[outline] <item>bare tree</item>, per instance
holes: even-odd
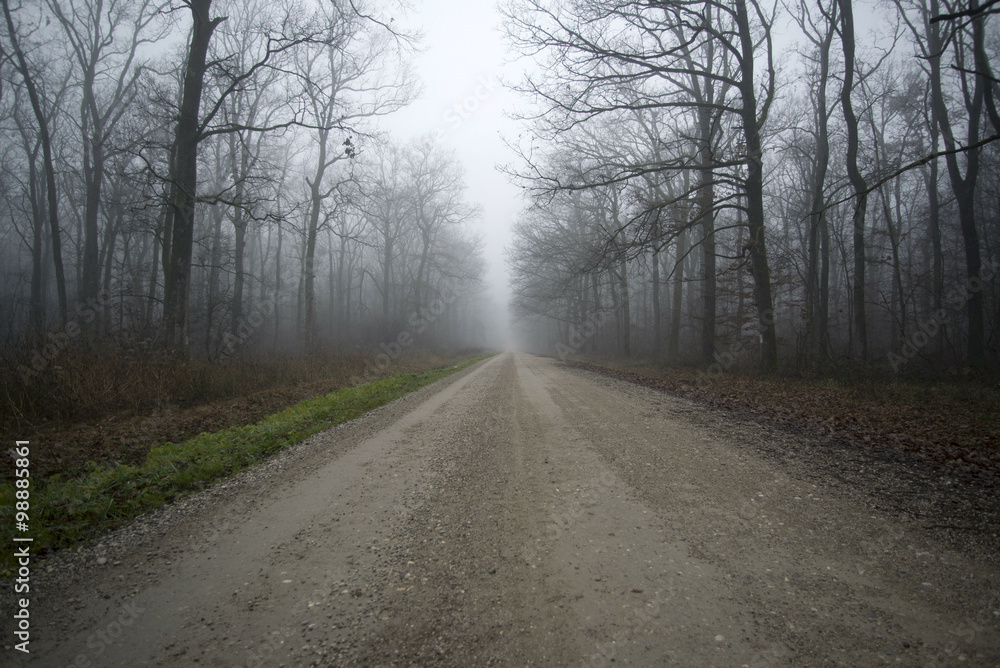
[[[60,320],[63,325],[67,324],[68,314],[67,296],[63,262],[52,136],[50,130],[50,117],[46,110],[37,80],[38,74],[29,64],[22,45],[18,27],[15,23],[9,0],[1,0],[7,29],[8,45],[1,46],[3,58],[11,58],[25,88],[37,126],[45,180],[47,218],[49,222]]]
[[[939,23],[926,23],[927,50],[930,54],[932,102],[937,122],[947,153],[945,157],[949,176],[958,207],[965,259],[967,281],[981,281],[982,262],[975,208],[975,196],[980,167],[981,147],[974,147],[981,139],[981,127],[987,96],[992,100],[994,81],[987,79],[988,71],[970,71],[969,65],[975,64],[975,55],[983,51],[986,15],[975,14],[968,25],[956,28],[951,40],[955,68],[958,73],[963,111],[967,114],[965,144],[965,173],[963,174],[956,151],[957,141],[951,113],[947,106],[943,85],[941,60],[946,56]],[[968,318],[968,364],[976,369],[986,365],[983,297],[981,289],[969,290],[966,306]],[[940,12],[938,0],[930,0],[930,16],[937,16]],[[970,0],[970,10],[974,13],[979,7],[978,0]]]
[[[348,6],[333,5],[324,19],[337,28],[331,38],[319,48],[301,51],[296,59],[297,74],[302,86],[306,124],[313,128],[316,156],[311,175],[305,180],[310,191],[304,266],[305,332],[307,349],[312,347],[315,334],[315,263],[316,243],[321,226],[337,214],[335,208],[327,208],[327,201],[343,193],[345,186],[353,177],[349,171],[333,169],[337,163],[354,158],[357,148],[353,142],[365,129],[364,124],[372,119],[395,111],[413,98],[413,84],[408,73],[396,59],[396,68],[391,61],[401,56],[408,41],[405,37],[383,31],[380,25],[370,23]]]
[[[111,0],[107,3],[90,0],[66,3],[59,0],[46,0],[46,4],[57,19],[76,65],[79,82],[80,107],[78,124],[81,141],[81,173],[85,194],[83,221],[84,238],[82,258],[82,279],[79,289],[80,301],[96,300],[101,287],[98,227],[110,141],[118,125],[128,112],[138,92],[137,83],[144,67],[138,55],[139,48],[162,39],[165,28],[151,30],[153,23],[160,20],[160,7],[151,0]]]
[[[260,72],[280,66],[279,61],[283,55],[305,45],[328,44],[335,40],[336,28],[318,17],[302,17],[294,7],[275,7],[275,13],[258,16],[260,41],[254,61],[246,63],[243,69],[230,69],[226,58],[218,58],[209,63],[207,58],[213,33],[226,17],[212,16],[212,0],[185,0],[184,4],[190,11],[192,26],[170,160],[168,181],[171,190],[166,213],[171,236],[164,264],[164,338],[167,349],[182,357],[188,354],[188,317],[192,253],[195,222],[195,207],[200,198],[198,194],[198,145],[207,137],[250,129],[263,132],[287,128],[303,122],[298,114],[275,120],[266,126],[249,128],[233,118],[226,122],[222,113],[230,97],[254,81]],[[206,74],[210,66],[223,69],[229,83],[208,103],[203,115],[201,108]],[[223,201],[216,195],[212,200]]]
[[[819,17],[814,17],[813,10],[807,0],[800,0],[797,8],[796,19],[807,38],[813,46],[813,54],[808,56],[816,65],[811,97],[814,111],[815,149],[811,178],[811,199],[808,230],[805,302],[806,346],[809,355],[815,358],[829,353],[829,304],[829,236],[826,206],[826,184],[830,158],[829,108],[827,98],[827,88],[831,73],[831,52],[838,20],[835,3],[825,7],[823,2],[817,2],[815,10]]]
[[[762,132],[776,87],[770,31],[772,19],[757,3],[665,2],[651,6],[595,0],[580,4],[580,13],[568,15],[539,0],[530,0],[512,5],[507,11],[512,41],[525,52],[546,52],[550,59],[544,75],[530,75],[519,88],[543,104],[543,113],[534,118],[535,137],[548,141],[603,116],[615,116],[627,110],[653,109],[694,115],[700,149],[695,155],[675,150],[667,160],[609,161],[564,181],[565,172],[541,172],[533,147],[521,152],[528,166],[521,174],[540,195],[560,189],[594,188],[635,179],[647,174],[694,170],[702,176],[695,186],[703,202],[696,220],[703,223],[705,271],[704,314],[702,356],[710,356],[714,346],[714,214],[723,207],[743,208],[749,236],[743,250],[753,277],[761,339],[761,367],[773,370],[778,360],[764,222]],[[645,248],[651,235],[645,225],[658,219],[646,210],[625,218],[621,227],[610,231],[607,248]],[[713,139],[728,131],[736,134],[728,156],[714,155]],[[717,185],[725,184],[728,193],[708,206]],[[756,58],[763,58],[764,72],[758,77]],[[680,200],[653,203],[667,208]]]
[[[867,207],[868,185],[859,168],[859,123],[852,101],[856,67],[853,8],[850,0],[838,0],[840,11],[841,37],[843,46],[845,67],[843,84],[841,90],[841,105],[847,129],[847,170],[855,198],[853,221],[853,253],[854,261],[853,292],[853,313],[854,339],[862,362],[868,360],[868,344],[865,278],[865,223]]]
[[[169,181],[171,191],[166,211],[171,237],[166,249],[164,267],[164,305],[163,320],[166,347],[182,357],[188,355],[188,332],[187,325],[190,275],[195,221],[194,217],[197,192],[198,147],[203,135],[202,119],[200,113],[209,45],[213,33],[226,17],[211,17],[212,0],[189,0],[185,4],[190,11],[192,25],[177,121],[171,153]]]
[[[427,301],[426,290],[436,264],[438,270],[448,271],[448,265],[454,263],[458,258],[439,258],[436,252],[447,239],[448,228],[466,224],[478,215],[477,209],[469,205],[464,198],[464,177],[456,157],[437,148],[429,137],[414,142],[405,153],[404,158],[413,206],[413,217],[418,239],[418,268],[413,282],[414,304],[417,308],[424,307]]]

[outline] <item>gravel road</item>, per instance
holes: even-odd
[[[34,562],[31,663],[46,666],[339,666],[343,665],[690,666],[1000,666],[1000,572],[996,490],[953,490],[920,465],[795,436],[786,430],[546,359],[506,352],[358,419],[312,438],[251,471],[155,513],[78,551]],[[19,665],[25,657],[7,648],[3,664]]]

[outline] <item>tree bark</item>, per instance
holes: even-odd
[[[675,240],[675,257],[673,291],[671,309],[671,317],[667,356],[669,360],[675,363],[679,361],[680,355],[680,331],[682,312],[684,269],[686,250],[686,233],[684,229],[687,220],[684,220]]]
[[[853,250],[854,272],[853,283],[854,319],[854,339],[857,344],[859,357],[863,362],[868,360],[865,271],[866,267],[865,248],[865,225],[867,205],[867,184],[858,166],[859,139],[858,120],[853,108],[852,98],[855,68],[855,42],[852,0],[838,0],[841,13],[841,33],[845,58],[845,72],[841,95],[841,104],[847,128],[848,141],[847,148],[847,171],[856,199],[853,217]]]
[[[234,229],[234,273],[233,294],[231,310],[230,330],[231,336],[236,336],[243,318],[243,312],[245,280],[245,263],[247,220],[246,212],[243,207],[244,203],[245,182],[249,175],[249,153],[242,141],[237,141],[237,134],[230,134],[230,147],[234,185],[233,225]]]
[[[706,106],[699,106],[698,111],[699,137],[699,160],[702,166],[699,172],[699,188],[698,192],[699,214],[702,232],[701,250],[702,258],[702,305],[701,352],[702,362],[707,365],[714,361],[717,314],[717,295],[715,223],[715,207],[714,172],[711,166],[715,159],[713,153],[713,110]],[[712,87],[707,85],[706,96],[711,101]]]
[[[753,278],[761,345],[760,367],[765,373],[777,368],[777,342],[770,275],[765,238],[763,179],[763,161],[754,74],[755,40],[750,28],[746,0],[736,2],[737,20],[742,56],[740,60],[741,77],[740,90],[742,101],[741,115],[743,124],[743,131],[747,152],[747,173],[744,190],[746,199],[747,223],[749,237],[747,242]]]
[[[215,28],[226,19],[222,17],[211,19],[210,14],[212,0],[186,0],[192,16],[192,30],[174,140],[170,179],[172,190],[169,206],[172,214],[172,229],[169,260],[164,267],[165,280],[164,319],[165,345],[170,353],[182,359],[189,357],[188,314],[197,189],[197,167],[198,147],[201,140],[200,123],[200,108],[209,44]]]
[[[40,147],[39,137],[35,136],[33,144],[31,135],[20,119],[19,114],[15,113],[14,120],[20,132],[21,141],[28,167],[28,197],[31,211],[32,227],[32,244],[31,251],[32,261],[29,314],[32,332],[30,332],[38,345],[42,342],[44,335],[45,305],[44,274],[44,235],[46,220],[40,192],[44,187],[39,181],[37,165],[37,158]]]
[[[652,255],[652,295],[653,327],[653,352],[654,356],[659,356],[662,348],[662,321],[660,289],[660,253],[658,248],[653,250]]]
[[[312,181],[307,182],[310,188],[310,203],[309,216],[307,224],[304,267],[305,331],[305,346],[307,351],[313,351],[315,344],[315,252],[318,233],[320,216],[324,197],[321,191],[322,183],[328,163],[327,158],[327,146],[329,130],[321,127],[318,131],[318,143],[319,155]]]

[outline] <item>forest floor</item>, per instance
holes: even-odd
[[[43,479],[58,472],[64,479],[86,470],[90,461],[99,466],[116,463],[137,464],[144,460],[152,447],[170,442],[177,443],[200,434],[251,424],[302,401],[342,389],[350,384],[350,373],[365,367],[356,360],[345,358],[341,369],[324,358],[324,367],[337,369],[321,380],[314,377],[320,373],[304,374],[299,382],[281,383],[268,387],[256,387],[250,392],[233,389],[226,398],[165,402],[146,410],[124,409],[97,412],[95,408],[88,408],[86,417],[56,417],[31,426],[12,426],[0,433],[2,441],[26,440],[45,444],[32,453],[33,474]],[[434,351],[411,351],[394,360],[384,371],[385,375],[401,373],[419,373],[446,366],[474,355],[471,350]],[[5,458],[0,464],[4,473],[12,466],[12,460]]]
[[[905,450],[925,460],[947,467],[963,483],[1000,484],[1000,385],[995,380],[955,378],[932,380],[888,376],[848,377],[810,377],[787,375],[763,376],[745,372],[708,373],[688,368],[669,367],[652,360],[615,361],[604,358],[577,358],[571,363],[628,381],[802,430],[814,435],[842,437],[862,448],[884,448]]]

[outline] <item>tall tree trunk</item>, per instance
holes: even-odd
[[[335,251],[333,240],[333,232],[329,227],[327,231],[328,285],[328,334],[339,349],[340,344],[337,327],[337,298],[338,286],[336,281],[337,273],[336,267],[337,263],[337,254]]]
[[[351,332],[352,302],[352,296],[354,272],[354,265],[355,261],[353,257],[349,255],[346,273],[346,285],[344,291],[344,300],[342,326],[345,336],[349,336]],[[362,272],[359,277],[359,296],[360,294],[364,275]]]
[[[660,261],[661,261],[659,249],[657,247],[652,254],[652,300],[653,322],[653,355],[658,357],[662,349],[662,323],[660,287]]]
[[[115,250],[119,234],[123,231],[124,207],[121,203],[122,198],[121,189],[116,187],[112,191],[104,233],[104,237],[100,246],[99,255],[99,267],[104,267],[97,273],[102,279],[98,293],[92,299],[96,300],[102,290],[105,296],[103,303],[104,316],[93,330],[100,337],[103,333],[99,328],[103,325],[104,331],[110,331],[112,312],[112,303],[110,297],[112,282],[113,263],[115,258]],[[128,258],[128,247],[129,235],[126,239],[126,246],[123,250],[123,258]],[[124,305],[125,291],[121,290],[120,302]],[[124,311],[121,306],[119,322]],[[126,276],[123,270],[122,277]]]
[[[273,350],[277,352],[280,336],[280,325],[281,321],[280,312],[280,298],[282,286],[282,277],[281,273],[282,261],[282,248],[283,234],[281,222],[277,226],[277,231],[278,237],[276,246],[275,261],[275,286],[272,316],[274,322],[273,345]]]
[[[680,329],[681,325],[685,258],[686,254],[686,220],[684,220],[677,234],[675,245],[675,260],[673,274],[674,274],[670,329],[667,354],[670,361],[675,363],[679,361],[680,355]]]
[[[620,277],[622,308],[622,352],[625,357],[631,357],[631,327],[630,294],[626,260],[623,259],[620,263]]]
[[[610,293],[615,321],[615,344],[614,353],[616,357],[621,356],[623,347],[622,305],[619,293],[619,286],[620,280],[613,264],[608,271],[610,275]],[[562,336],[561,340],[567,340],[568,335]]]
[[[431,241],[428,228],[421,229],[421,248],[417,274],[413,289],[414,291],[414,303],[417,308],[422,308],[423,303],[422,300],[426,298],[423,294],[421,289],[425,279],[425,273],[427,270],[431,247]]]
[[[751,30],[745,0],[737,0],[737,22],[741,47],[740,70],[741,112],[744,138],[747,150],[747,174],[744,184],[747,211],[748,247],[754,284],[754,292],[758,314],[761,348],[760,367],[765,372],[774,370],[777,366],[777,343],[770,274],[765,238],[763,180],[763,159],[757,107],[756,85],[754,77],[755,37]]]
[[[234,277],[232,302],[231,329],[234,336],[240,322],[244,320],[245,285],[246,281],[245,260],[247,244],[247,228],[245,216],[236,213],[234,217]]]
[[[392,275],[391,264],[393,245],[391,239],[386,238],[383,254],[382,273],[382,333],[384,337],[389,337],[390,317],[390,287]]]
[[[93,72],[87,72],[84,83],[81,114],[84,128],[83,141],[84,176],[86,192],[86,198],[83,222],[84,233],[82,277],[79,294],[80,301],[97,298],[100,287],[100,276],[98,252],[98,223],[104,177],[105,165],[103,129],[99,118],[93,117],[91,111],[95,106],[93,102]],[[86,131],[92,125],[92,131]]]
[[[598,276],[596,271],[591,271],[589,275],[591,297],[593,308],[593,313],[595,316],[601,312],[600,295],[598,281]],[[589,353],[596,353],[599,339],[599,328],[597,328],[592,336],[589,337],[587,343]]]
[[[890,312],[897,320],[892,337],[892,347],[897,350],[906,336],[906,303],[902,283],[899,247],[899,233],[893,217],[891,205],[884,186],[878,190],[889,238],[892,263],[892,283]]]
[[[224,210],[217,206],[211,210],[212,230],[213,228],[206,292],[205,354],[208,359],[212,359],[212,349],[214,316],[218,299],[222,259],[222,222],[225,216]]]
[[[35,137],[34,146],[29,140],[29,134],[15,113],[15,121],[18,126],[28,165],[28,195],[32,219],[32,245],[31,249],[32,261],[30,296],[30,321],[32,330],[31,334],[37,345],[42,342],[44,335],[45,306],[44,269],[45,256],[44,249],[44,234],[46,220],[39,190],[45,188],[39,182],[37,166],[37,157],[40,146],[39,138]]]
[[[187,358],[189,354],[188,325],[188,312],[197,190],[197,159],[200,140],[200,108],[209,42],[215,29],[225,18],[210,18],[212,0],[186,0],[192,16],[191,37],[173,146],[170,180],[172,188],[170,203],[172,231],[168,262],[164,266],[165,281],[164,318],[165,345],[170,352],[180,358]]]
[[[304,267],[305,331],[305,342],[307,351],[313,351],[315,344],[315,253],[321,210],[324,197],[321,191],[322,184],[327,164],[327,145],[329,130],[321,128],[318,132],[319,155],[317,161],[317,166],[312,181],[308,183],[310,190],[310,206],[307,224]]]
[[[304,303],[305,265],[304,260],[300,264],[298,275],[298,283],[296,293],[297,300],[296,304],[297,308],[295,323],[296,323],[296,333],[297,343],[302,343],[304,349],[306,338],[303,329],[304,317]],[[303,250],[305,243],[303,239]]]
[[[971,367],[980,368],[986,365],[983,297],[980,281],[981,259],[975,211],[975,198],[981,151],[977,148],[965,151],[966,172],[963,178],[955,151],[956,142],[950,122],[942,88],[940,56],[944,47],[941,43],[939,25],[927,22],[929,52],[936,55],[930,57],[932,98],[939,127],[947,149],[951,151],[946,157],[946,164],[959,212],[959,220],[965,254],[967,279],[969,288],[965,305],[969,322],[967,360]],[[985,89],[992,83],[985,80],[985,73],[976,72],[973,76],[972,99],[968,98],[968,86],[964,86],[968,113],[967,138],[966,145],[970,146],[980,139],[980,127],[985,101]],[[972,19],[974,51],[982,47],[984,16]],[[960,35],[954,35],[953,40],[960,69],[964,64],[963,46]],[[931,15],[939,14],[937,0],[931,0]],[[978,0],[970,0],[970,10],[978,7]],[[963,72],[963,78],[969,75]]]
[[[865,271],[866,267],[865,248],[865,224],[867,205],[867,184],[858,167],[859,135],[858,120],[853,108],[852,97],[855,67],[855,42],[852,0],[838,0],[841,13],[841,32],[845,58],[845,72],[841,95],[841,104],[847,128],[848,141],[847,148],[847,171],[856,199],[853,217],[853,249],[854,271],[853,285],[854,307],[854,336],[860,359],[866,362],[868,358]]]
[[[820,223],[820,236],[821,240],[820,251],[820,266],[819,305],[817,318],[818,340],[818,352],[821,357],[828,359],[831,353],[829,320],[830,304],[830,234],[828,218],[824,215]]]
[[[931,306],[929,310],[931,314],[939,313],[943,304],[944,287],[943,272],[943,253],[940,220],[940,210],[938,186],[939,176],[938,160],[934,159],[930,163],[926,175],[926,187],[928,195],[928,235],[931,247],[932,261],[932,273]],[[937,152],[939,133],[936,119],[932,109],[931,128],[931,153]],[[942,334],[934,338],[935,357],[939,358],[943,352],[943,345],[946,337]],[[947,324],[939,322],[939,327],[944,328]]]
[[[34,330],[34,335],[40,339],[43,335],[45,315],[43,285],[43,244],[45,218],[37,204],[37,168],[31,159],[29,171],[30,189],[35,192],[31,195],[33,224],[31,293],[31,319]]]
[[[103,308],[103,318],[95,319],[103,329],[98,328],[94,331],[100,336],[110,331],[112,322],[112,303],[110,298],[113,274],[113,264],[115,256],[115,247],[118,235],[121,228],[122,216],[121,211],[116,211],[109,222],[103,242],[100,256],[102,260],[103,271],[99,272],[103,279],[99,293],[102,288],[104,293]],[[119,309],[120,319],[124,312],[124,290],[121,295],[122,304]],[[127,245],[123,250],[123,257],[127,257],[128,251]],[[119,334],[123,330],[119,322]]]
[[[233,226],[234,230],[234,279],[230,326],[230,334],[235,337],[243,319],[244,305],[246,237],[247,227],[247,216],[243,206],[244,202],[245,182],[249,175],[249,152],[242,141],[238,141],[238,136],[234,132],[230,137],[230,148],[234,186]]]
[[[347,242],[345,236],[339,236],[339,244],[336,271],[337,300],[334,312],[336,319],[336,326],[338,334],[338,339],[341,345],[345,344],[347,336],[347,316],[346,305],[350,297],[349,288],[345,283],[346,246]]]
[[[899,211],[901,195],[901,179],[896,178],[893,183],[881,186],[878,190],[879,199],[889,238],[892,263],[892,284],[889,313],[897,319],[892,334],[892,349],[899,349],[906,336],[907,307],[902,282],[900,252],[899,248],[903,225],[902,217]],[[887,169],[886,160],[885,127],[879,129],[873,114],[869,114],[869,125],[872,131],[874,155],[874,164],[876,173],[884,173]],[[891,186],[898,219],[898,224],[893,212],[893,203],[890,199],[889,190]]]
[[[715,176],[711,166],[714,162],[713,147],[714,111],[706,106],[699,106],[698,111],[699,133],[699,160],[702,166],[699,172],[699,187],[698,191],[699,215],[702,232],[701,250],[702,258],[702,300],[701,357],[704,364],[709,365],[714,361],[717,312],[716,244],[714,224],[715,220],[714,184]],[[708,86],[707,94],[710,99],[712,87]]]
[[[823,263],[828,264],[828,254],[824,253],[822,236],[826,225],[825,202],[825,189],[830,153],[827,100],[827,85],[830,67],[830,52],[835,30],[833,23],[837,20],[834,12],[830,17],[827,33],[819,47],[819,68],[815,100],[816,126],[816,155],[813,165],[811,207],[808,232],[808,255],[806,285],[806,352],[811,361],[822,356],[825,351],[823,340],[827,335],[827,305],[822,297]]]

